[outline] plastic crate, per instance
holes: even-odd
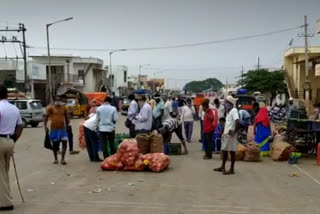
[[[297,119],[290,118],[289,120],[288,118],[287,125],[287,129],[292,130],[290,129],[295,129],[297,126],[297,121],[298,123]]]
[[[320,131],[320,121],[311,121],[311,127],[312,131]]]
[[[181,155],[181,144],[179,143],[170,143],[169,146],[169,155]]]
[[[296,127],[297,129],[310,130],[311,130],[311,121],[307,120],[305,120],[299,119],[301,120],[297,120]]]

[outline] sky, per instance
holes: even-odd
[[[130,49],[169,46],[227,39],[266,33],[296,27],[303,25],[304,15],[308,15],[309,29],[310,33],[315,33],[315,22],[320,19],[319,7],[320,9],[320,0],[190,0],[61,0],[0,0],[0,28],[8,27],[15,27],[17,23],[24,23],[27,30],[26,39],[29,46],[28,55],[46,55],[46,36],[45,25],[55,21],[70,17],[75,17],[71,21],[60,23],[50,27],[50,44],[52,48],[70,48],[70,50],[52,50],[51,54],[59,54],[101,58],[107,66],[109,62],[108,50],[115,49]],[[170,88],[181,87],[188,81],[205,79],[211,77],[217,78],[223,82],[235,82],[239,76],[243,65],[245,71],[256,67],[259,56],[262,67],[271,68],[278,68],[282,66],[284,51],[289,48],[289,43],[292,38],[294,47],[304,45],[304,39],[298,36],[304,29],[296,29],[289,31],[262,37],[208,45],[171,49],[128,51],[112,54],[112,64],[129,66],[129,75],[138,74],[138,65],[151,64],[142,68],[142,73],[152,77],[154,72],[156,77],[166,79]],[[320,35],[315,34],[310,40],[310,45],[320,45]],[[16,54],[12,47],[6,46],[7,55]],[[103,49],[103,51],[80,51],[74,49]],[[0,44],[0,56],[4,57],[3,45]]]

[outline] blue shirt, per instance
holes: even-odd
[[[99,130],[99,131],[104,132],[113,132],[115,129],[115,124],[118,119],[117,109],[109,104],[104,103],[104,104],[97,108],[96,113],[96,118]]]
[[[153,119],[152,114],[152,110],[151,106],[147,103],[145,103],[141,109],[138,115],[134,118],[133,122],[135,125],[135,130],[143,130],[150,131],[152,128],[152,121]]]
[[[153,110],[153,117],[156,118],[160,117],[162,112],[164,109],[164,102],[162,100],[158,103],[157,103]]]

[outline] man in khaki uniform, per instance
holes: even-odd
[[[0,211],[13,210],[13,205],[12,198],[10,190],[9,175],[10,159],[13,154],[14,146],[14,142],[19,139],[22,133],[23,128],[22,127],[22,122],[21,118],[20,113],[17,107],[9,103],[7,99],[7,88],[1,85],[0,86]]]

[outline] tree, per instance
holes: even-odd
[[[199,93],[205,90],[212,89],[212,90],[217,92],[218,91],[223,87],[223,84],[218,79],[214,78],[210,78],[202,81],[194,81],[190,82],[185,85],[184,90],[186,90],[195,93]]]
[[[286,93],[287,91],[287,87],[285,83],[284,74],[282,70],[273,71],[271,72],[266,69],[261,69],[259,70],[253,70],[249,71],[243,75],[242,83],[243,87],[247,89],[248,91],[253,92],[258,91],[262,93],[269,92],[271,93],[271,104],[275,96],[279,93]],[[241,84],[241,80],[237,83]]]

